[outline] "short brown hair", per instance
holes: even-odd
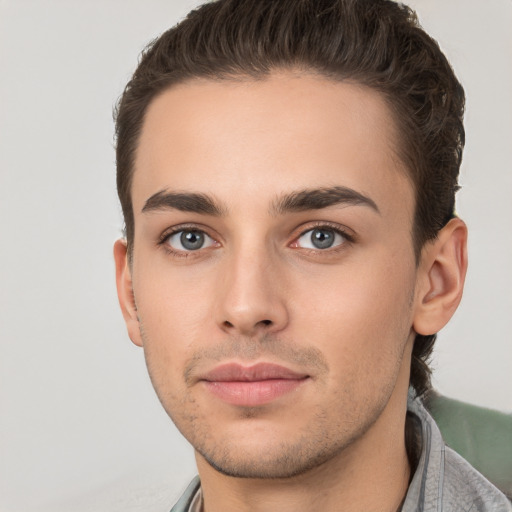
[[[289,68],[307,70],[336,81],[350,80],[380,92],[388,103],[399,132],[399,155],[406,168],[415,190],[413,241],[417,259],[425,242],[436,238],[438,232],[454,214],[455,194],[465,137],[463,125],[464,91],[436,42],[422,30],[414,12],[404,5],[388,0],[217,0],[205,4],[193,11],[180,23],[163,34],[144,50],[139,65],[125,89],[116,107],[117,187],[125,221],[125,231],[130,257],[133,248],[134,226],[131,192],[135,156],[147,106],[156,96],[174,84],[195,78],[220,80],[243,76],[260,80],[274,70]],[[420,395],[430,387],[430,369],[428,364],[436,335],[428,336],[416,335],[411,368],[411,384]]]

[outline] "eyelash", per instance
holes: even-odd
[[[172,236],[178,233],[185,231],[195,231],[203,233],[214,240],[215,238],[209,235],[207,231],[203,227],[196,225],[180,225],[172,228],[163,232],[158,241],[158,245],[163,247],[166,252],[172,256],[178,258],[186,258],[194,255],[193,253],[202,251],[199,249],[196,251],[186,251],[176,250],[171,247],[167,242]]]
[[[308,225],[307,229],[302,230],[299,235],[294,237],[294,243],[307,233],[316,229],[325,229],[332,230],[333,232],[342,236],[345,241],[346,242],[334,247],[322,250],[320,249],[310,249],[304,248],[302,249],[314,252],[320,252],[324,253],[337,251],[342,249],[345,244],[353,244],[356,240],[355,236],[348,232],[348,230],[340,225],[324,221],[319,221]]]
[[[346,244],[351,244],[355,242],[355,237],[347,232],[347,230],[340,225],[324,221],[319,221],[308,225],[307,229],[303,229],[298,235],[294,236],[292,243],[296,243],[299,239],[307,233],[316,229],[325,229],[332,230],[333,232],[342,236],[345,242],[332,248],[323,249],[318,249],[302,248],[302,250],[314,253],[332,253],[343,249]],[[201,249],[194,251],[183,251],[174,249],[167,243],[170,237],[178,233],[185,231],[196,231],[201,232],[216,241],[214,237],[208,234],[207,230],[200,226],[199,225],[179,225],[163,232],[158,241],[158,245],[163,247],[165,251],[174,257],[181,258],[186,258],[194,255],[195,252],[199,253]]]

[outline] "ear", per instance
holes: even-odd
[[[132,283],[131,269],[128,261],[127,252],[127,245],[125,240],[120,239],[115,242],[114,247],[114,255],[116,270],[116,276],[117,292],[120,305],[127,328],[130,339],[135,345],[142,346],[142,341],[140,333],[140,325],[137,313],[137,308],[135,302]]]
[[[467,266],[467,228],[464,222],[458,217],[450,220],[440,232],[435,240],[426,244],[422,251],[420,265],[417,282],[416,307],[414,316],[413,327],[416,333],[426,335],[437,333],[450,319],[459,305],[462,295]]]

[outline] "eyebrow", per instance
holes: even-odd
[[[370,198],[348,187],[336,186],[336,187],[300,190],[279,197],[273,201],[270,210],[271,215],[282,215],[289,212],[298,212],[312,210],[318,210],[337,205],[361,205],[369,207],[380,214],[377,204]],[[150,197],[145,203],[142,209],[143,213],[170,209],[220,217],[228,210],[210,196],[200,193],[170,192],[166,190],[161,190]]]
[[[310,210],[317,210],[337,205],[361,205],[369,207],[379,214],[381,213],[376,203],[370,198],[348,187],[336,186],[336,187],[313,189],[308,189],[291,193],[278,198],[273,203],[271,209],[271,213],[276,214],[283,214],[289,212],[298,212]]]
[[[143,213],[154,211],[158,211],[171,209],[186,212],[192,212],[200,214],[216,216],[223,216],[225,210],[212,198],[204,194],[196,193],[191,193],[169,192],[165,189],[152,195],[145,203],[142,209]]]

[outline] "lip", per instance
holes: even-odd
[[[208,372],[200,379],[211,394],[229,404],[238,406],[253,407],[269,403],[293,391],[310,378],[307,374],[294,371],[282,366],[270,363],[259,363],[249,367],[236,363],[227,363],[219,366]]]

